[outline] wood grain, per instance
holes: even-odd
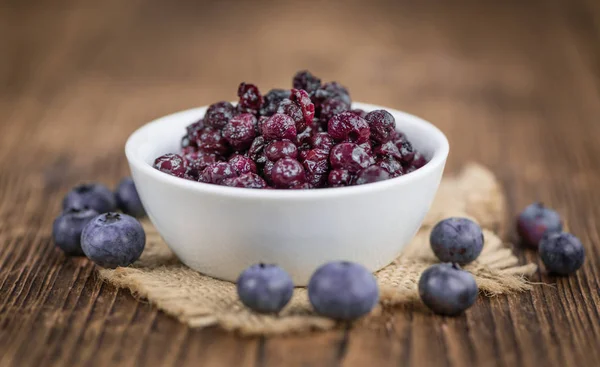
[[[272,1],[170,2],[166,1],[5,0],[0,3],[0,366],[143,366],[383,366],[394,365],[487,366],[596,366],[600,360],[600,195],[600,143],[600,6],[595,0],[419,1],[374,1],[290,2]],[[97,280],[92,264],[83,259],[66,258],[51,244],[51,224],[64,193],[76,183],[95,179],[114,186],[127,171],[122,147],[128,135],[144,122],[171,112],[233,97],[238,83],[243,80],[268,88],[288,85],[295,70],[307,68],[326,79],[345,82],[356,99],[406,110],[435,122],[448,136],[452,145],[447,171],[454,171],[466,160],[475,159],[491,167],[505,184],[512,216],[531,201],[541,200],[564,214],[568,228],[582,239],[586,248],[587,262],[575,277],[557,278],[541,272],[531,280],[542,283],[529,293],[479,300],[463,317],[441,318],[410,307],[393,311],[392,321],[377,331],[357,327],[316,334],[273,338],[242,338],[214,328],[195,330],[186,328],[148,304]],[[521,259],[540,263],[535,253],[516,248]],[[516,239],[511,229],[506,238]]]

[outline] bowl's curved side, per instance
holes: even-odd
[[[180,138],[187,124],[202,116],[204,109],[194,109],[170,116],[142,127],[128,141],[126,150],[132,173],[142,201],[151,220],[163,238],[182,262],[202,273],[233,282],[245,267],[258,262],[276,263],[288,271],[297,285],[305,285],[316,268],[325,262],[333,260],[346,260],[361,263],[374,272],[393,261],[417,231],[431,204],[442,176],[448,150],[444,135],[430,124],[422,125],[418,122],[399,124],[419,149],[428,148],[431,160],[425,167],[406,176],[373,184],[347,188],[300,191],[273,190],[267,191],[223,187],[192,182],[169,176],[154,170],[149,164],[155,156],[178,149]],[[406,117],[401,113],[396,115],[397,119]],[[438,131],[442,138],[431,135]]]

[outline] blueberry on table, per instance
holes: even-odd
[[[126,214],[136,217],[144,217],[146,214],[145,210],[139,196],[133,180],[131,177],[123,178],[117,187],[115,194],[116,200],[119,208]]]
[[[581,267],[584,261],[585,255],[584,247],[578,238],[569,233],[563,232],[559,233],[547,233],[542,239],[539,244],[539,254],[546,268],[549,272],[561,275],[567,275],[573,273]]]
[[[292,297],[294,285],[292,280],[286,271],[278,266],[271,264],[261,264],[251,266],[242,272],[237,280],[237,291],[240,301],[247,307],[254,311],[262,313],[276,313],[282,310],[288,303]]]
[[[146,238],[144,230],[141,224],[134,218],[128,215],[110,212],[94,217],[85,227],[81,235],[81,246],[86,256],[95,263],[106,268],[112,268],[128,266],[137,260],[141,255],[145,246]]]
[[[56,218],[53,224],[53,238],[56,245],[68,255],[79,256],[84,254],[81,248],[81,234],[85,226],[94,218],[100,214],[96,211],[86,207],[81,208],[68,208]]]
[[[308,285],[308,293],[310,302],[317,313],[330,318],[347,321],[359,318],[372,310],[379,300],[379,292],[376,280],[369,270],[363,266],[355,263],[344,261],[334,261],[326,264],[318,268],[312,276]]]
[[[478,291],[478,287],[473,276],[468,272],[460,269],[458,265],[445,263],[433,265],[424,271],[419,279],[418,288],[420,297],[424,304],[435,313],[440,315],[453,316],[460,314],[474,304]]]
[[[457,218],[444,219],[435,225],[430,235],[430,244],[433,251],[437,258],[443,262],[453,262],[461,264],[466,264],[475,260],[480,254],[483,248],[484,242],[484,237],[480,226],[474,222],[466,218]]]
[[[526,207],[520,214],[517,220],[517,230],[524,243],[532,247],[537,248],[542,237],[548,232],[562,232],[562,224],[560,216],[556,211],[545,207],[542,203],[535,203]]]
[[[112,211],[116,210],[117,206],[113,192],[107,187],[98,183],[92,183],[88,184],[82,184],[75,187],[67,194],[63,200],[63,209],[87,207],[101,213]]]

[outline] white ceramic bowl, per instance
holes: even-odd
[[[129,137],[125,150],[135,184],[150,219],[171,249],[184,264],[204,274],[234,282],[243,269],[258,262],[275,263],[283,267],[292,277],[296,285],[306,285],[311,275],[318,266],[332,260],[346,260],[360,263],[375,272],[393,261],[416,233],[429,209],[440,182],[449,150],[448,141],[442,132],[431,124],[417,117],[393,109],[354,102],[353,107],[368,111],[384,108],[395,116],[398,130],[405,133],[414,146],[428,158],[429,162],[419,170],[390,180],[359,186],[311,190],[260,190],[226,187],[190,181],[165,174],[151,167],[155,158],[166,153],[179,151],[181,138],[185,133],[185,127],[204,115],[206,107],[191,109],[160,118],[143,126]]]

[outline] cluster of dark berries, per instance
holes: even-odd
[[[308,297],[315,311],[320,315],[334,319],[348,321],[356,319],[370,312],[379,301],[379,290],[374,276],[363,266],[355,263],[340,261],[334,261],[326,264],[318,268],[310,279],[308,287]],[[258,264],[247,268],[239,277],[237,281],[237,292],[242,303],[249,308],[257,312],[266,313],[276,313],[282,310],[292,297],[294,286],[292,280],[285,270],[275,265]]]
[[[448,218],[437,223],[430,235],[430,245],[437,258],[444,263],[433,265],[424,271],[419,280],[418,287],[420,297],[425,305],[438,314],[449,316],[456,316],[474,304],[478,293],[478,287],[472,274],[460,268],[460,265],[464,265],[473,261],[481,254],[484,243],[484,237],[480,226],[467,218]]]
[[[583,264],[585,256],[584,247],[578,238],[570,233],[564,232],[562,222],[559,214],[555,211],[546,207],[540,203],[534,203],[525,208],[518,217],[517,222],[517,230],[524,244],[538,250],[542,261],[549,272],[560,275],[566,275],[571,274],[578,270]]]
[[[134,217],[145,217],[145,211],[134,184],[132,178],[125,178],[120,183],[114,193],[104,185],[96,183],[79,185],[71,190],[65,197],[63,201],[63,211],[55,220],[53,226],[53,237],[55,244],[68,255],[77,256],[84,255],[98,265],[109,268],[115,268],[119,266],[128,266],[139,258],[145,246],[145,233],[141,224]],[[118,207],[123,213],[116,213]]]
[[[171,175],[195,181],[226,186],[248,188],[305,189],[359,185],[388,179],[414,171],[427,163],[426,158],[416,150],[403,134],[397,131],[394,117],[384,109],[368,112],[352,108],[348,90],[337,82],[323,83],[308,71],[301,71],[294,76],[292,90],[273,89],[263,96],[255,85],[241,83],[238,90],[239,101],[236,106],[228,102],[218,102],[209,106],[203,118],[189,125],[182,139],[180,154],[171,153],[158,157],[154,163],[154,168]]]
[[[435,312],[444,315],[457,315],[472,305],[475,301],[478,290],[474,277],[459,266],[472,262],[477,258],[483,249],[484,239],[480,226],[467,218],[449,218],[438,223],[433,229],[430,236],[430,245],[437,258],[444,263],[431,266],[422,275],[419,282],[419,293],[423,302]],[[540,203],[533,203],[523,210],[517,220],[517,230],[524,243],[538,250],[542,261],[549,272],[560,275],[572,274],[583,265],[585,254],[584,248],[579,239],[570,233],[564,232],[560,215],[555,211],[545,207]]]

